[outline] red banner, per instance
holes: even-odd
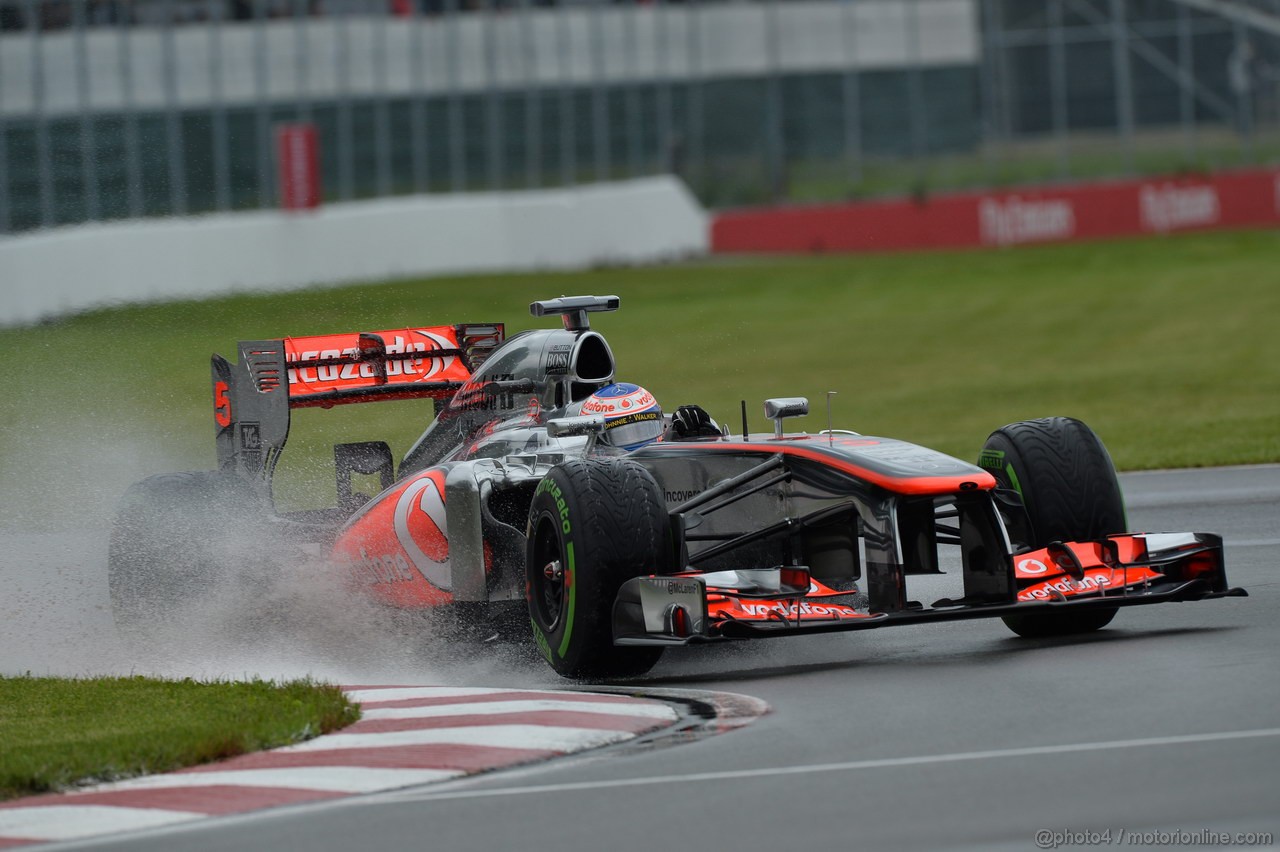
[[[290,211],[308,210],[319,207],[321,198],[320,183],[318,140],[315,126],[310,124],[284,124],[276,127],[277,159],[280,208]]]
[[[934,196],[925,199],[723,211],[713,219],[711,236],[713,253],[769,252],[776,253],[878,251],[996,246],[1116,237],[1189,230],[1273,225],[1280,224],[1280,171],[1271,169],[1231,172],[1199,177],[1174,177]]]

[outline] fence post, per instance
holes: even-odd
[[[622,8],[628,57],[627,67],[631,78],[625,85],[625,104],[628,162],[628,176],[635,177],[641,172],[641,135],[640,94],[641,76],[637,28],[638,24],[637,15],[648,7],[637,4]]]
[[[129,217],[141,217],[144,211],[137,114],[134,93],[130,33],[133,23],[124,13],[117,19],[119,71],[122,91],[123,139]]]
[[[928,124],[927,109],[924,102],[922,72],[921,68],[922,56],[920,44],[920,21],[919,0],[908,0],[905,12],[906,17],[908,102],[912,156],[918,191],[924,192],[927,182],[928,168],[926,158],[928,147]]]
[[[162,33],[162,73],[164,80],[165,117],[170,199],[170,213],[176,215],[185,215],[188,211],[184,139],[178,89],[178,71],[174,31],[175,15],[174,0],[164,0],[165,17]]]
[[[351,81],[349,31],[349,14],[339,14],[334,17],[334,54],[336,101],[336,148],[338,196],[343,201],[351,200],[354,195],[353,131],[351,109]]]
[[[414,192],[427,193],[430,187],[429,166],[429,143],[426,104],[428,94],[422,42],[426,35],[427,24],[422,14],[421,2],[414,2],[406,25],[411,28],[409,38],[409,66],[410,82],[408,90],[411,158]]]
[[[1117,126],[1122,142],[1125,174],[1132,174],[1134,170],[1134,137],[1133,98],[1127,27],[1125,19],[1125,0],[1110,0],[1110,9],[1112,21],[1112,51],[1113,67],[1116,84],[1116,110]]]
[[[86,0],[71,0],[74,32],[74,44],[76,68],[77,104],[79,111],[81,167],[85,219],[90,222],[100,218],[97,169],[95,120],[89,96],[89,80],[86,31]]]
[[[1000,83],[1000,53],[1003,49],[1003,35],[1000,25],[996,0],[981,0],[982,42],[982,55],[980,65],[980,93],[983,116],[981,125],[983,136],[981,143],[987,183],[993,182],[997,168],[997,148],[1002,146],[1006,135],[1007,115],[1003,109]]]
[[[1191,82],[1194,78],[1194,55],[1191,28],[1191,14],[1189,9],[1184,3],[1178,3],[1177,37],[1178,41],[1178,64],[1181,75],[1179,82],[1179,95],[1180,119],[1183,131],[1184,151],[1188,166],[1194,166],[1197,158],[1197,122],[1195,114],[1195,94]]]
[[[443,14],[448,30],[445,39],[447,53],[448,123],[450,186],[452,192],[460,192],[465,189],[466,175],[464,143],[463,112],[460,89],[461,77],[459,48],[460,30],[458,0],[444,0]]]
[[[266,208],[272,207],[272,190],[271,167],[272,163],[269,94],[269,74],[267,62],[266,27],[266,5],[269,0],[253,0],[254,32],[255,132],[259,207]]]
[[[778,0],[763,0],[765,16],[764,21],[764,52],[766,64],[765,141],[765,171],[769,180],[768,192],[770,200],[776,202],[782,200],[787,194],[786,162],[785,141],[783,137],[783,112],[780,75],[780,54],[777,9]]]
[[[676,162],[673,149],[673,72],[671,68],[671,13],[667,0],[656,0],[654,8],[656,18],[654,26],[655,92],[657,160],[659,171],[678,173],[680,164]]]
[[[12,224],[10,208],[10,195],[11,191],[9,167],[8,138],[8,122],[5,115],[3,97],[3,88],[0,86],[0,234],[11,232]]]
[[[308,124],[313,119],[310,100],[310,50],[307,30],[308,10],[308,0],[293,0],[291,6],[294,28],[295,69],[296,81],[295,97],[296,121]]]
[[[519,11],[521,24],[522,54],[525,82],[525,125],[526,187],[532,190],[541,184],[542,147],[541,142],[541,100],[543,88],[537,78],[539,71],[537,59],[536,37],[534,32],[531,0],[519,0]]]
[[[1048,9],[1050,90],[1052,124],[1058,161],[1058,174],[1060,178],[1067,178],[1071,172],[1065,60],[1065,45],[1063,27],[1063,0],[1050,0]]]
[[[1228,60],[1229,81],[1235,95],[1236,129],[1242,152],[1247,160],[1254,161],[1254,122],[1253,107],[1254,65],[1253,46],[1246,28],[1239,20],[1235,20],[1232,27],[1233,41],[1233,50]]]
[[[209,19],[209,67],[211,102],[211,138],[214,176],[215,208],[220,211],[227,211],[231,206],[230,191],[229,144],[223,75],[222,48],[222,14],[223,4],[218,0],[206,0],[206,8]]]
[[[36,157],[40,204],[40,222],[43,227],[50,227],[56,224],[56,202],[52,169],[48,120],[46,113],[43,44],[39,19],[39,5],[36,0],[27,0],[27,19],[30,23],[33,108],[35,124]]]
[[[590,6],[589,19],[591,30],[590,44],[592,73],[592,141],[595,177],[597,181],[607,181],[612,172],[611,154],[609,147],[608,90],[605,81],[605,69],[602,3],[595,3]]]
[[[574,115],[575,111],[571,59],[572,36],[569,26],[571,10],[567,9],[558,14],[558,24],[556,28],[560,61],[560,100],[559,121],[561,184],[569,187],[576,183],[577,160],[576,155],[576,137]]]
[[[687,144],[689,168],[688,173],[695,192],[703,196],[708,191],[705,155],[705,97],[701,53],[702,45],[701,14],[701,0],[688,0],[686,5],[687,23],[687,46],[689,51],[687,101],[689,131]]]
[[[486,158],[488,185],[491,190],[502,189],[505,181],[505,137],[502,110],[501,85],[498,67],[495,21],[497,15],[496,0],[484,0],[473,14],[481,16],[483,61],[485,69],[485,87],[484,98],[485,108]]]
[[[844,0],[841,6],[842,14],[842,28],[845,68],[842,78],[842,104],[845,157],[847,165],[848,193],[851,197],[857,193],[863,178],[863,163],[861,117],[861,92],[857,42],[857,24],[856,20],[857,0]]]
[[[388,26],[392,16],[389,7],[378,10],[377,20],[373,24],[373,79],[377,90],[373,96],[374,124],[375,184],[377,196],[387,196],[392,194],[391,136],[389,106],[389,90],[390,86],[388,48]]]

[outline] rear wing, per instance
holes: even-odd
[[[217,354],[211,357],[218,469],[230,469],[268,483],[288,435],[290,409],[428,397],[440,401],[449,399],[505,338],[505,326],[500,323],[430,327],[239,342],[239,363],[233,364]]]

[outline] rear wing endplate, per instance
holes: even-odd
[[[252,480],[268,483],[288,435],[290,410],[386,400],[429,398],[447,401],[506,337],[503,323],[458,325],[239,342],[239,363],[232,364],[218,354],[212,357],[215,433],[219,469],[234,470]]]

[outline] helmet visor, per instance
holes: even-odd
[[[634,449],[656,439],[663,433],[665,426],[660,408],[653,407],[647,410],[633,413],[610,419],[606,424],[603,439],[613,446],[623,449]]]

